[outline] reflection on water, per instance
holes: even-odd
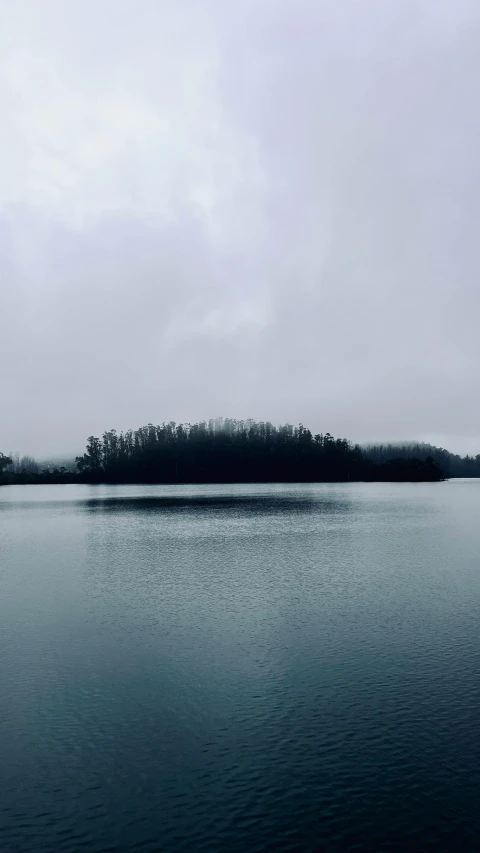
[[[480,749],[475,736],[479,720],[480,482],[437,484],[348,484],[292,486],[122,487],[9,487],[0,490],[0,724],[0,849],[8,851],[167,851],[211,851],[477,850]]]
[[[137,512],[162,512],[171,510],[202,511],[206,512],[227,510],[242,513],[264,513],[293,512],[297,513],[312,512],[348,512],[349,504],[344,500],[333,501],[328,499],[319,500],[313,496],[296,496],[242,495],[233,495],[149,496],[92,498],[79,504],[90,511]]]

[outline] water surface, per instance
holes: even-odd
[[[452,481],[438,484],[373,484],[169,487],[20,486],[0,488],[0,849],[5,853],[143,852],[148,853],[245,853],[291,851],[479,850],[480,794],[480,481]]]

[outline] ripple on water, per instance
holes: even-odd
[[[447,483],[260,487],[54,487],[37,492],[29,487],[1,491],[0,578],[0,685],[0,850],[18,853],[137,851],[148,853],[290,851],[477,850],[479,833],[480,747],[476,736],[480,705],[478,607],[480,600],[479,529],[480,485]]]

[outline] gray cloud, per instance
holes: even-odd
[[[356,439],[431,438],[458,450],[480,450],[480,403],[475,392],[480,378],[480,345],[477,330],[480,260],[476,233],[480,210],[480,119],[476,105],[480,63],[480,8],[476,1],[408,0],[218,2],[70,2],[18,0],[7,6],[7,22],[0,46],[0,104],[6,129],[0,142],[1,388],[0,449],[44,454],[80,450],[88,433],[166,419],[193,420],[218,414],[296,421]]]

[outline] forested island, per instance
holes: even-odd
[[[15,460],[0,452],[0,484],[27,483],[202,483],[390,481],[440,481],[448,474],[427,446],[419,445],[409,453],[407,448],[395,453],[395,446],[363,448],[343,438],[334,438],[330,433],[314,434],[301,424],[295,427],[289,424],[276,426],[270,423],[218,418],[194,424],[164,423],[118,433],[114,429],[107,431],[101,437],[89,436],[85,454],[76,458],[74,466],[47,466],[42,468],[30,457]]]

